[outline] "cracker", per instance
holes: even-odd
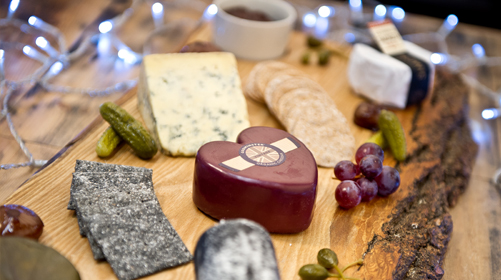
[[[151,180],[151,172],[145,171],[146,172],[122,173],[118,173],[114,172],[110,173],[96,173],[92,172],[82,173],[74,173],[74,178],[73,182],[75,187],[74,198],[76,208],[76,212],[81,235],[87,237],[94,257],[97,261],[104,258],[103,252],[96,242],[93,236],[89,233],[88,226],[91,221],[88,216],[97,213],[105,213],[110,211],[114,207],[140,204],[143,201],[156,200]]]
[[[94,215],[94,221],[90,227],[90,231],[103,250],[107,260],[115,273],[120,280],[128,280],[148,275],[167,268],[174,267],[191,261],[193,257],[165,216],[156,201],[149,201],[136,208],[118,208],[112,213]]]
[[[127,166],[123,165],[108,164],[96,162],[81,160],[77,160],[75,167],[75,173],[88,172],[140,172],[144,171],[152,173],[153,170],[142,167]],[[69,210],[75,210],[75,207],[73,197],[73,193],[75,189],[74,185],[73,180],[70,189],[70,199],[67,208]]]
[[[74,173],[74,181],[75,185],[74,198],[81,231],[85,234],[87,234],[86,225],[89,221],[86,220],[86,216],[95,213],[106,213],[111,207],[123,207],[151,200],[156,200],[152,184],[151,173],[147,172],[123,173],[114,172],[110,173],[85,173],[84,174]]]
[[[296,69],[285,63],[277,61],[271,61],[266,63],[264,68],[256,75],[256,86],[258,91],[264,94],[269,82],[276,77],[280,75],[301,76],[302,72]]]
[[[256,64],[255,72],[249,82],[253,82],[253,92],[259,92],[270,110],[289,132],[305,143],[312,153],[318,165],[326,167],[334,167],[340,160],[352,160],[355,148],[355,141],[345,117],[336,107],[335,103],[320,85],[306,76],[300,71],[285,63],[273,61]]]
[[[269,81],[281,73],[284,74],[297,75],[301,73],[300,71],[290,67],[289,65],[282,62],[276,61],[264,61],[256,64],[249,74],[245,87],[244,94],[250,98],[256,101],[261,103],[265,103],[264,98],[264,92]]]

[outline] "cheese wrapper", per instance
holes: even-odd
[[[416,104],[422,101],[432,89],[435,71],[434,66],[429,59],[432,53],[408,41],[404,41],[405,45],[407,49],[407,53],[390,56],[364,44],[355,44],[351,54],[348,69],[348,77],[350,84],[355,92],[377,103],[398,108],[404,108],[408,106]]]

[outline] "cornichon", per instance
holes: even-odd
[[[379,127],[383,134],[396,160],[401,161],[405,160],[406,156],[406,141],[404,132],[401,124],[397,116],[393,112],[382,109],[378,121]]]
[[[111,154],[122,140],[122,138],[114,131],[112,127],[108,127],[102,135],[97,143],[96,148],[96,152],[99,157],[107,157],[111,155]]]
[[[139,121],[138,121],[122,108],[112,102],[105,102],[100,107],[100,114],[110,125],[113,129],[122,139],[127,142],[140,158],[147,159],[152,158],[157,152],[157,146],[153,138]]]
[[[387,146],[387,142],[381,130],[379,130],[369,138],[366,142],[370,142],[374,143],[378,145],[383,149],[385,149]]]

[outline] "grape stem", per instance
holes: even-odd
[[[330,274],[329,272],[329,277],[340,278],[341,278],[341,276],[336,274]],[[362,280],[359,278],[345,277],[345,279],[350,280]]]
[[[355,180],[362,177],[364,175],[360,174],[358,175],[356,175],[353,180]],[[342,181],[342,180],[337,178],[337,177],[334,176],[336,175],[332,175],[332,179],[340,181]]]
[[[341,279],[346,280],[346,279],[343,274],[343,273],[339,268],[338,266],[334,264],[334,267],[335,269],[338,273]]]
[[[342,269],[342,273],[343,272],[350,267],[356,265],[361,265],[363,264],[363,260],[361,259],[358,260],[354,262],[349,264]]]

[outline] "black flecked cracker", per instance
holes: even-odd
[[[96,199],[95,194],[109,194],[113,195],[117,193],[122,195],[124,194],[119,191],[123,189],[116,187],[120,184],[124,186],[129,183],[134,184],[141,183],[147,188],[142,190],[142,197],[145,195],[154,196],[154,192],[152,182],[152,175],[151,170],[144,170],[139,172],[96,172],[74,173],[72,182],[73,186],[73,193],[72,197],[74,197],[76,193],[82,192],[82,195],[89,196],[89,200]],[[82,225],[81,216],[78,212],[76,212],[81,235],[86,237],[86,233],[83,229],[84,225]],[[109,199],[117,200],[117,197],[112,197]],[[131,190],[127,190],[129,196]],[[86,184],[91,184],[91,186],[86,186]],[[105,188],[111,188],[108,190]]]
[[[120,280],[129,280],[148,275],[164,269],[177,266],[191,261],[193,257],[184,244],[161,210],[157,200],[144,202],[140,207],[135,208],[127,207],[117,208],[111,213],[94,215],[94,221],[90,227],[90,231],[99,245],[115,273]]]
[[[153,170],[142,167],[127,166],[123,165],[109,164],[89,161],[81,160],[77,160],[75,167],[75,173],[104,172],[148,172],[152,173]],[[75,188],[73,179],[70,190],[70,199],[67,208],[69,210],[75,210],[73,195]]]
[[[148,169],[129,166],[113,165],[77,160],[71,188],[71,198],[67,209],[74,208],[83,234],[87,235],[95,259],[106,259],[109,263],[120,280],[128,280],[148,275],[167,268],[177,266],[191,261],[193,257],[177,233],[163,213],[154,192],[152,181],[152,170]]]
[[[115,207],[121,207],[129,205],[138,205],[145,201],[152,200],[156,200],[151,179],[151,172],[121,173],[116,172],[112,173],[97,173],[90,172],[83,174],[75,174],[73,181],[77,190],[74,193],[74,199],[76,207],[76,212],[81,235],[87,237],[95,260],[102,260],[104,257],[100,248],[88,230],[89,221],[88,216],[97,213],[106,213]]]

